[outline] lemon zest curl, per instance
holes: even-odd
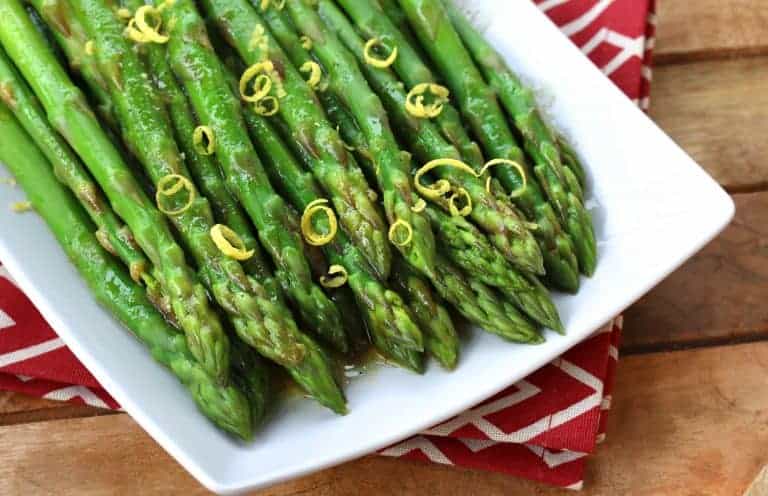
[[[321,198],[313,201],[307,205],[302,215],[300,224],[302,233],[307,243],[313,246],[322,246],[332,241],[337,233],[338,228],[338,224],[336,216],[333,210],[326,205],[330,202],[326,199]],[[327,217],[329,225],[329,231],[325,234],[320,234],[313,230],[312,219],[315,213],[322,211]]]
[[[255,249],[247,250],[244,243],[237,233],[227,226],[222,224],[216,224],[210,230],[210,235],[214,243],[223,254],[238,261],[242,261],[250,259],[255,253]]]
[[[384,46],[380,38],[376,37],[369,40],[365,43],[363,55],[364,59],[367,64],[377,68],[387,68],[393,64],[397,58],[398,54],[398,49],[395,45],[386,59],[376,58],[372,53],[373,48],[377,46]]]
[[[346,284],[348,277],[348,272],[343,266],[335,264],[329,267],[327,274],[320,278],[320,283],[323,287],[331,289],[338,288]]]

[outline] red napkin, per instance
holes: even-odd
[[[426,432],[381,451],[381,455],[407,458],[505,473],[568,488],[581,489],[586,458],[605,435],[606,412],[609,408],[621,329],[621,318],[616,318],[589,339],[530,376],[472,409]],[[0,265],[0,389],[52,399],[115,409],[120,407],[70,352],[14,283],[4,268]],[[630,98],[647,110],[651,76],[650,63],[655,31],[654,0],[533,0]]]

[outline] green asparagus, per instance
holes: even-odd
[[[459,102],[465,118],[480,138],[489,155],[517,162],[525,166],[527,184],[516,171],[508,167],[496,167],[495,172],[506,188],[521,193],[516,196],[517,203],[530,219],[538,225],[537,233],[547,233],[544,239],[550,243],[544,250],[551,250],[550,256],[562,264],[564,258],[570,251],[571,245],[581,267],[586,273],[594,264],[594,238],[589,235],[591,228],[582,214],[583,208],[574,195],[568,195],[552,170],[544,164],[537,164],[531,172],[491,88],[486,83],[463,44],[459,36],[453,28],[440,0],[400,0],[400,4],[408,17],[423,45],[427,50]],[[558,214],[569,233],[569,237],[557,236]],[[575,284],[563,285],[567,289],[572,289]],[[553,204],[547,203],[544,192]]]
[[[89,39],[82,24],[72,15],[70,2],[63,0],[27,0],[34,8],[46,23],[67,60],[71,69],[83,79],[92,98],[99,116],[107,121],[113,127],[117,125],[117,120],[107,86],[107,82],[101,74],[96,64],[95,56],[86,53],[85,46]]]
[[[420,160],[425,162],[441,159],[461,159],[459,151],[443,138],[436,125],[429,120],[420,119],[410,115],[406,109],[407,94],[398,78],[390,70],[373,68],[365,63],[363,55],[364,43],[343,13],[329,0],[321,0],[318,4],[319,14],[357,57],[363,72],[384,103],[396,127]],[[541,253],[535,239],[517,215],[512,205],[505,197],[495,196],[488,192],[482,180],[466,172],[444,166],[435,169],[436,175],[450,181],[455,188],[464,188],[468,193],[472,203],[470,216],[489,236],[495,247],[501,251],[505,257],[522,270],[531,273],[544,273]],[[449,211],[449,206],[442,195],[442,207]]]
[[[581,269],[586,275],[593,275],[597,259],[595,235],[590,216],[582,204],[581,195],[581,187],[572,172],[563,166],[559,148],[555,137],[540,116],[533,94],[508,67],[505,62],[495,50],[456,8],[451,5],[447,10],[454,25],[465,45],[493,90],[499,97],[502,104],[514,121],[523,138],[525,149],[536,164],[534,170],[555,209],[559,213],[561,222],[566,226],[574,242]],[[450,5],[450,0],[442,0],[445,5]]]
[[[447,310],[435,296],[429,283],[409,265],[402,258],[398,257],[394,261],[391,279],[394,288],[403,295],[415,319],[423,330],[425,349],[445,368],[450,370],[455,368],[459,357],[459,338],[450,315]]]
[[[141,287],[133,281],[119,263],[100,246],[92,233],[93,227],[76,201],[56,180],[46,159],[4,105],[0,102],[0,159],[14,175],[32,203],[37,213],[41,215],[100,303],[116,317],[142,342],[148,347],[157,361],[171,370],[189,391],[200,410],[221,428],[244,439],[252,437],[252,421],[248,402],[242,393],[232,385],[222,386],[216,377],[209,374],[192,356],[183,336],[174,331],[148,302]]]
[[[388,289],[380,283],[356,246],[350,242],[342,231],[338,231],[333,241],[322,248],[331,264],[341,265],[347,272],[349,285],[367,322],[375,344],[380,351],[402,366],[413,369],[412,363],[421,363],[416,357],[424,346],[424,340],[421,333],[398,294]],[[266,120],[251,113],[246,113],[253,137],[263,155],[270,176],[297,208],[304,209],[313,201],[322,197],[322,192],[311,174],[304,171],[278,134]],[[320,215],[314,215],[312,219],[316,232],[328,232],[328,219]],[[405,357],[404,363],[399,357]]]
[[[30,84],[46,111],[50,122],[64,137],[78,154],[101,186],[116,212],[131,229],[139,246],[156,267],[161,288],[168,297],[179,324],[187,335],[190,350],[209,372],[223,383],[227,381],[229,357],[227,340],[218,317],[210,306],[204,289],[186,263],[182,249],[178,246],[159,211],[151,204],[131,174],[123,160],[88,107],[82,93],[71,81],[33,26],[18,0],[0,1],[0,41],[10,57]]]
[[[269,32],[257,11],[245,0],[201,0],[206,14],[218,27],[224,39],[232,45],[246,63],[250,65],[269,60],[280,69],[280,81],[287,94],[280,100],[278,113],[273,118],[284,123],[294,139],[302,143],[308,155],[312,157],[312,172],[328,193],[338,215],[340,223],[356,245],[360,248],[379,275],[386,277],[390,270],[391,256],[386,227],[372,198],[373,194],[360,170],[354,164],[336,132],[327,120],[313,93],[297,70],[292,66]],[[258,33],[261,29],[260,43],[252,43],[254,33]]]
[[[314,9],[303,0],[286,0],[286,8],[298,30],[312,41],[312,51],[324,66],[330,90],[347,105],[365,136],[376,163],[376,175],[391,228],[390,233],[392,242],[412,265],[426,275],[433,275],[435,244],[429,221],[422,213],[413,211],[415,203],[410,173],[410,155],[401,151],[389,124],[389,119],[380,100],[371,89],[357,67],[354,57],[338,39],[334,33],[326,28]]]

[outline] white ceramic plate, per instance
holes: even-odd
[[[386,367],[356,380],[348,387],[350,414],[341,418],[301,398],[290,399],[251,444],[240,444],[219,432],[201,415],[173,377],[152,360],[144,348],[99,308],[41,220],[33,214],[18,215],[9,211],[8,204],[24,198],[18,190],[0,186],[0,259],[70,348],[133,418],[198,480],[213,491],[230,493],[269,485],[359,457],[418,432],[452,416],[507,387],[566,351],[635,301],[721,231],[734,214],[733,203],[717,184],[623,95],[527,0],[476,0],[471,3],[480,20],[489,19],[487,35],[525,79],[549,99],[548,112],[575,144],[590,171],[593,212],[599,241],[600,261],[596,276],[584,282],[577,296],[558,296],[556,300],[568,331],[564,338],[548,331],[546,344],[536,347],[508,345],[484,333],[474,331],[455,373],[446,373],[433,365],[423,377]]]

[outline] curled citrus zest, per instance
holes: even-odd
[[[280,107],[279,100],[272,96],[266,96],[257,101],[254,106],[254,111],[258,114],[266,117],[274,115],[278,112]]]
[[[338,225],[336,216],[333,210],[326,205],[330,201],[321,198],[313,201],[306,206],[301,218],[301,231],[307,243],[313,246],[322,246],[332,241],[337,233]],[[312,219],[315,213],[320,211],[324,212],[328,219],[329,227],[327,234],[320,234],[313,230]]]
[[[129,19],[133,16],[132,15],[130,10],[126,8],[121,8],[116,11],[116,15],[120,18],[125,20]]]
[[[88,40],[84,46],[84,50],[87,55],[92,56],[94,53],[94,44],[93,40]]]
[[[274,69],[274,65],[271,60],[266,60],[252,65],[243,72],[239,81],[239,89],[242,100],[255,103],[265,98],[271,90],[272,86],[272,81],[268,73]],[[249,83],[254,80],[253,87],[254,93],[249,95],[247,92]],[[263,72],[268,74],[258,74]]]
[[[517,198],[525,192],[527,187],[527,176],[522,165],[514,161],[506,159],[494,159],[487,162],[482,168],[479,174],[481,177],[489,168],[499,165],[509,165],[516,169],[522,179],[522,186],[513,191],[509,195],[510,198]],[[490,175],[486,181],[486,189],[490,194],[491,190],[491,179]]]
[[[348,272],[343,266],[335,264],[329,267],[327,274],[320,278],[320,283],[323,287],[331,289],[343,286],[348,281]]]
[[[430,186],[424,186],[420,180],[423,175],[440,166],[449,166],[463,171],[477,177],[477,175],[473,168],[459,160],[448,158],[443,158],[430,161],[419,169],[416,173],[414,179],[414,186],[421,195],[431,199],[435,199],[451,191],[452,187],[449,181],[444,179],[440,179]]]
[[[11,210],[17,213],[21,213],[29,211],[33,209],[32,205],[30,201],[21,201],[17,202],[13,202],[11,205]]]
[[[425,209],[427,205],[423,198],[419,198],[415,204],[411,207],[411,211],[415,213],[419,213],[425,210]]]
[[[127,29],[128,36],[135,41],[142,43],[152,42],[161,44],[169,42],[170,36],[164,35],[159,32],[162,22],[160,15],[161,9],[148,5],[144,5],[138,8],[133,18],[129,22]],[[154,26],[150,26],[147,21],[147,14],[157,17],[157,21]]]
[[[155,196],[157,207],[164,214],[172,216],[181,214],[192,206],[196,196],[196,191],[192,182],[185,176],[178,174],[170,174],[161,178],[157,184],[157,190]],[[188,201],[181,208],[174,210],[165,209],[162,205],[161,197],[170,197],[179,192],[182,188],[187,189],[189,196]],[[169,187],[165,187],[170,183],[172,183]]]
[[[300,68],[300,72],[305,73],[311,73],[307,82],[311,89],[315,89],[319,84],[321,80],[322,72],[321,68],[317,62],[311,61],[306,61]]]
[[[210,230],[210,235],[214,243],[221,252],[225,255],[236,260],[242,261],[250,259],[255,253],[255,249],[246,250],[244,243],[237,233],[228,227],[222,224],[216,224]]]
[[[196,128],[193,133],[193,144],[198,154],[203,155],[211,155],[214,153],[216,146],[215,134],[212,128],[208,126],[203,126],[201,125]]]
[[[266,11],[269,7],[270,3],[270,0],[261,0],[260,5],[259,7],[262,12]]]
[[[432,118],[437,117],[441,113],[444,106],[448,101],[450,93],[448,89],[443,86],[432,83],[420,83],[413,87],[408,94],[406,98],[405,107],[408,113],[415,117],[422,118]],[[424,105],[424,95],[428,92],[434,96],[434,103]]]
[[[306,50],[311,50],[313,46],[313,42],[312,41],[308,36],[304,35],[300,36],[300,40],[302,47]]]
[[[457,216],[466,217],[472,212],[473,206],[471,197],[465,188],[459,187],[456,192],[451,195],[448,200],[448,205],[450,214],[455,217]],[[462,196],[464,197],[466,204],[463,208],[459,209],[456,205],[456,200]]]
[[[412,242],[413,236],[413,230],[410,224],[406,221],[402,219],[397,219],[390,227],[388,233],[388,237],[391,242],[398,247],[402,247],[406,246]],[[395,235],[397,231],[400,226],[407,231],[406,238],[402,242],[398,242]]]
[[[396,60],[398,53],[398,48],[395,46],[389,55],[386,59],[381,59],[377,58],[371,53],[374,47],[379,46],[384,46],[380,38],[376,37],[367,41],[364,47],[364,59],[367,64],[377,68],[386,68],[392,65]]]

